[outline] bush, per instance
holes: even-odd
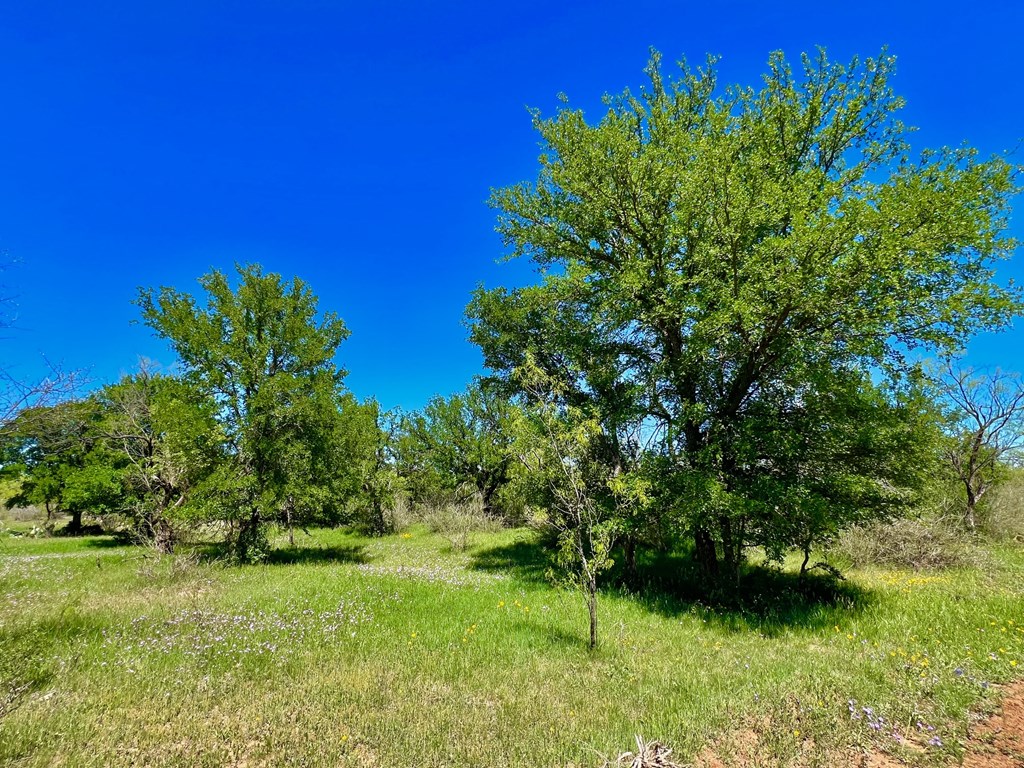
[[[919,570],[931,570],[978,565],[983,556],[966,533],[941,518],[917,518],[855,527],[846,531],[833,547],[833,553],[856,567],[872,565]]]
[[[397,493],[389,509],[385,511],[385,520],[391,532],[403,530],[413,524],[420,521],[413,508],[407,495],[403,493]]]
[[[449,541],[455,550],[464,551],[469,547],[471,534],[475,532],[495,532],[503,527],[501,523],[486,514],[481,500],[477,497],[464,504],[448,504],[441,506],[423,508],[421,514],[422,520],[432,532],[441,535]]]
[[[994,487],[990,492],[979,511],[979,528],[984,535],[994,541],[1024,544],[1024,470],[1014,470],[1005,482]]]
[[[6,509],[0,506],[0,519],[9,522],[42,522],[46,520],[46,516],[45,511],[33,506],[25,507],[15,507]]]

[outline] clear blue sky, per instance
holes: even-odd
[[[1024,12],[1017,2],[835,3],[554,2],[508,3],[187,2],[8,2],[0,3],[0,253],[15,264],[0,279],[17,300],[17,323],[0,342],[1,362],[25,379],[39,374],[43,355],[69,368],[87,368],[98,384],[133,369],[139,354],[170,364],[173,355],[136,318],[131,302],[138,286],[170,285],[195,291],[195,278],[213,267],[229,270],[234,262],[258,261],[270,270],[303,277],[353,331],[338,356],[358,397],[376,396],[386,406],[420,407],[431,394],[457,391],[480,369],[481,359],[460,322],[474,285],[520,284],[532,278],[527,264],[497,264],[502,250],[486,200],[489,188],[535,178],[538,146],[525,107],[553,113],[560,90],[596,117],[601,94],[641,84],[649,46],[660,48],[668,61],[720,54],[722,81],[756,84],[770,50],[781,49],[791,56],[824,44],[833,58],[876,54],[885,43],[899,57],[895,89],[908,100],[905,121],[918,126],[915,148],[968,142],[987,154],[1014,148],[1024,135]],[[1024,323],[1015,331],[971,345],[972,362],[1024,369]],[[1024,201],[1018,201],[1013,231],[1024,235]],[[1000,270],[1003,278],[1024,276],[1019,259]]]

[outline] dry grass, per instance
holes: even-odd
[[[1004,484],[995,486],[984,502],[979,512],[979,524],[983,533],[993,540],[999,542],[1011,542],[1018,545],[1024,545],[1024,470],[1016,470]]]
[[[985,567],[985,553],[972,541],[971,537],[951,523],[941,519],[921,518],[900,520],[853,528],[845,532],[834,547],[834,552],[855,567],[877,566],[918,570],[937,570],[965,567]]]
[[[420,510],[420,520],[430,531],[443,537],[450,543],[453,550],[464,553],[469,547],[474,534],[496,533],[503,528],[501,522],[490,517],[485,513],[482,502],[478,497],[473,497],[469,501],[459,504],[452,503],[439,506],[425,507]]]

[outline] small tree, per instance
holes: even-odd
[[[534,495],[548,512],[546,522],[558,535],[556,558],[559,579],[582,592],[589,615],[589,646],[592,651],[597,645],[597,591],[599,575],[612,565],[611,554],[619,528],[607,465],[595,455],[601,432],[600,423],[579,409],[561,402],[559,385],[529,361],[516,373],[529,399],[528,411],[517,418],[519,457],[528,473],[527,478],[533,485]]]
[[[36,505],[45,507],[49,524],[59,514],[69,514],[72,518],[67,527],[69,534],[82,532],[82,520],[85,513],[101,514],[119,511],[124,503],[121,470],[124,462],[104,442],[101,427],[103,412],[99,402],[91,399],[65,402],[58,405],[37,407],[22,411],[3,433],[4,472],[21,479],[20,492],[7,501],[8,506]]]
[[[988,374],[979,373],[970,368],[962,368],[950,359],[944,365],[937,377],[937,384],[940,395],[949,406],[950,434],[945,453],[948,463],[965,492],[964,524],[972,530],[977,526],[977,506],[998,478],[1001,469],[1017,460],[1024,445],[1024,385],[1019,376],[997,370]]]
[[[165,555],[173,550],[177,537],[176,523],[183,518],[189,501],[222,457],[220,452],[221,436],[215,420],[216,403],[184,381],[172,377],[153,374],[144,363],[136,375],[124,377],[119,383],[105,387],[98,396],[105,409],[101,430],[111,452],[119,454],[124,465],[122,476],[127,495],[126,511],[133,517],[138,533],[152,542],[158,552]]]

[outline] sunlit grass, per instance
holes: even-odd
[[[1011,550],[994,552],[991,572],[955,571],[927,575],[873,570],[849,573],[849,586],[835,599],[800,599],[785,574],[750,577],[767,585],[742,605],[709,606],[666,591],[642,598],[606,589],[600,604],[600,648],[587,653],[584,605],[576,595],[552,589],[543,579],[544,565],[528,531],[477,534],[465,553],[419,527],[402,534],[372,540],[336,530],[299,534],[295,551],[281,545],[272,564],[240,568],[182,559],[153,562],[140,550],[102,540],[5,538],[0,553],[1,696],[15,691],[0,724],[0,763],[27,765],[166,765],[595,766],[633,745],[633,734],[660,739],[685,761],[710,748],[725,756],[745,748],[735,734],[755,732],[762,761],[834,764],[835,749],[873,744],[923,764],[955,759],[970,710],[993,702],[997,684],[1018,676],[1024,660],[1024,556]]]

